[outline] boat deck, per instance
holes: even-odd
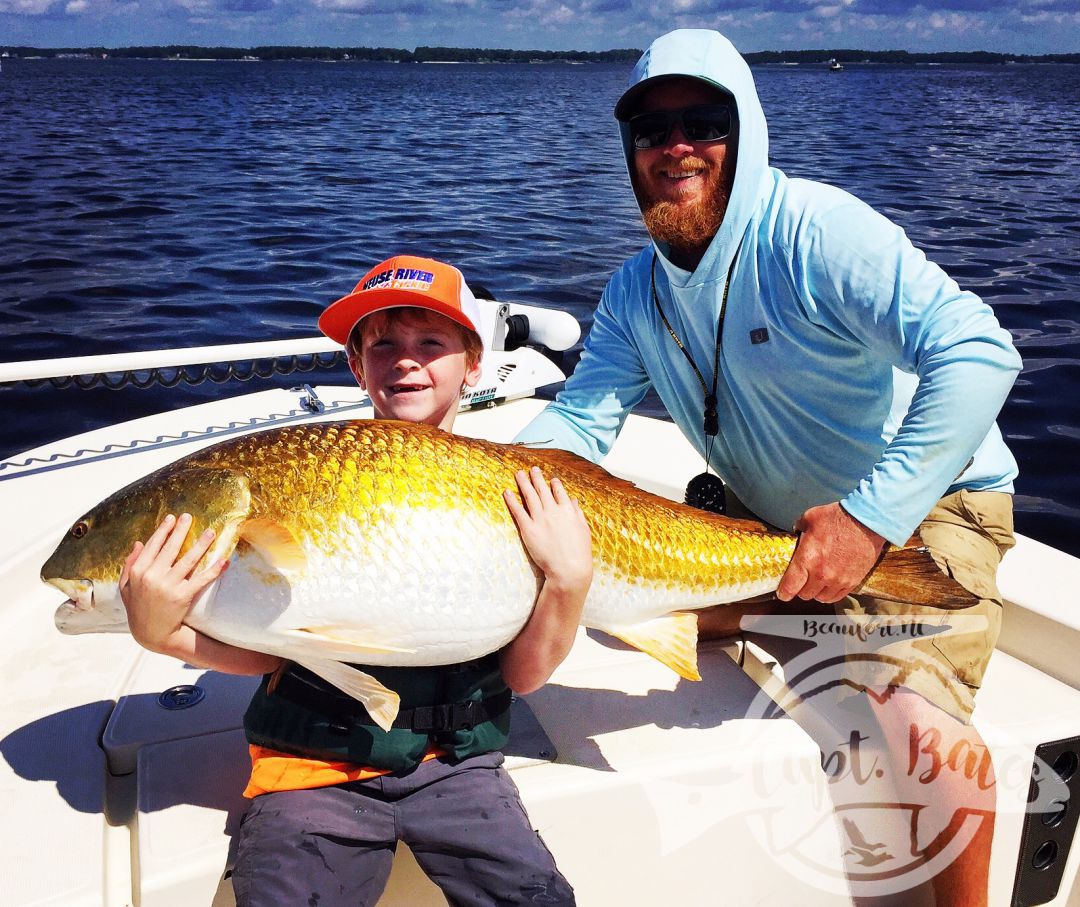
[[[29,465],[18,482],[0,481],[4,504],[21,517],[0,527],[5,597],[0,607],[9,682],[0,728],[0,813],[5,841],[4,903],[161,907],[231,903],[227,872],[248,766],[240,719],[256,680],[197,670],[142,650],[126,635],[62,637],[51,622],[59,594],[41,584],[36,571],[71,520],[99,500],[101,487],[116,487],[217,437],[150,443],[133,452],[107,451],[108,430],[79,442],[104,452],[74,470],[59,461]],[[685,682],[652,659],[600,634],[582,630],[572,654],[544,688],[518,702],[508,764],[530,814],[584,904],[850,904],[839,868],[841,848],[816,745],[794,719],[764,716],[786,681],[767,649],[735,639],[701,645],[702,684]],[[978,700],[976,720],[994,755],[1000,793],[990,884],[992,906],[1010,904],[1035,748],[1041,742],[1080,737],[1080,624],[1063,591],[1080,588],[1080,561],[1024,539],[1003,565],[1001,584],[1008,600],[1005,631]],[[605,466],[652,491],[676,497],[701,464],[672,425],[632,417]],[[243,412],[297,418],[294,392],[269,391],[185,410],[189,428],[227,425]],[[522,399],[506,406],[462,414],[457,425],[463,434],[506,439],[544,404]],[[381,904],[444,903],[403,848]],[[361,393],[353,388],[319,387],[316,392],[333,407],[323,418],[368,415]],[[156,703],[162,689],[196,683],[206,696],[190,710],[166,711]],[[1054,905],[1080,906],[1077,876],[1080,848],[1072,847]],[[160,416],[127,426],[151,441],[165,432]],[[930,824],[951,818],[926,814]]]

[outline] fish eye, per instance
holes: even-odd
[[[90,526],[88,522],[84,520],[80,520],[72,527],[71,532],[72,537],[79,539],[83,538],[90,530]]]

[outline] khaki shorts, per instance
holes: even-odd
[[[878,690],[899,686],[910,689],[966,724],[970,721],[975,696],[1001,629],[1002,601],[995,577],[1002,555],[1014,545],[1012,496],[1008,493],[961,490],[941,498],[920,525],[918,533],[942,569],[981,600],[967,609],[947,611],[863,596],[850,596],[833,605],[838,618],[860,628],[859,634],[844,637],[843,687],[848,695],[868,688]],[[733,516],[750,515],[728,491],[729,513]]]

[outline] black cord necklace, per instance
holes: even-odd
[[[669,334],[692,368],[701,386],[704,398],[703,413],[703,429],[705,436],[705,471],[690,480],[685,491],[685,501],[688,505],[722,514],[727,510],[723,483],[719,477],[709,472],[714,441],[719,431],[717,387],[724,321],[730,284],[735,265],[741,246],[740,242],[728,270],[723,292],[717,326],[712,385],[710,389],[690,353],[673,329],[662,308],[655,286],[656,252],[653,257],[651,272],[651,292],[658,313]]]

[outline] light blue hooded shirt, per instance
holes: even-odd
[[[940,497],[958,488],[1011,492],[1017,466],[994,421],[1022,364],[1009,336],[980,298],[962,289],[910,242],[900,228],[845,191],[817,182],[789,178],[768,164],[768,131],[749,67],[726,38],[709,30],[679,30],[658,38],[635,67],[629,85],[658,76],[677,74],[701,78],[731,94],[737,103],[737,167],[731,198],[721,227],[693,274],[669,261],[664,244],[655,242],[624,263],[612,276],[601,299],[579,365],[553,403],[522,431],[517,440],[566,448],[597,462],[608,452],[630,411],[652,386],[685,436],[705,455],[702,385],[658,316],[649,285],[654,258],[657,294],[668,320],[710,387],[723,285],[738,248],[728,296],[717,390],[720,432],[713,445],[710,464],[749,509],[774,525],[789,529],[808,507],[838,501],[850,515],[895,544],[903,544]],[[632,168],[626,129],[622,139]]]

